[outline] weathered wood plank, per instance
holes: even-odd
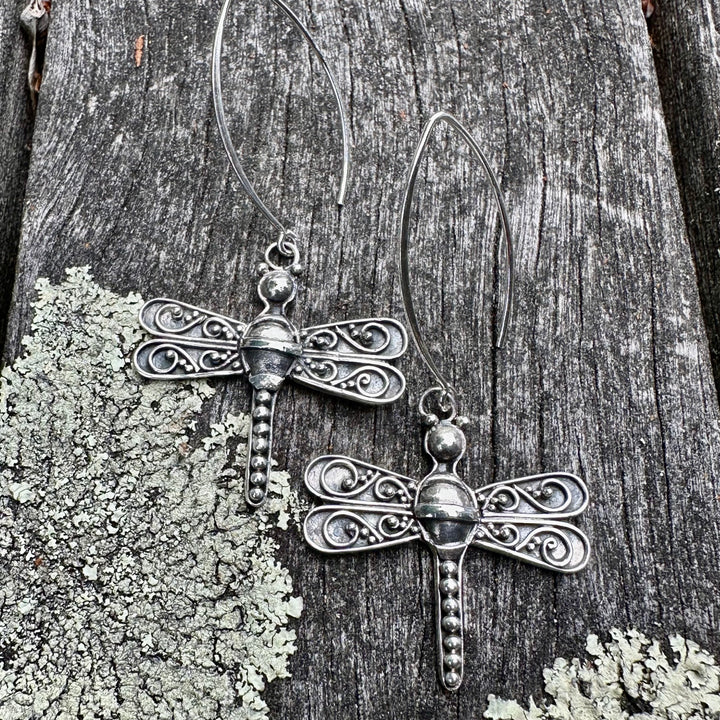
[[[332,107],[299,39],[263,4],[237,8],[227,49],[226,82],[230,117],[260,194],[296,226],[308,267],[295,316],[302,325],[380,312],[400,315],[395,263],[395,238],[405,171],[423,121],[434,109],[450,109],[474,129],[502,178],[517,241],[518,283],[514,325],[504,352],[492,350],[493,291],[497,283],[496,221],[489,191],[455,140],[430,153],[413,256],[420,308],[443,364],[462,393],[464,411],[474,418],[465,473],[472,485],[556,468],[576,471],[588,480],[594,501],[583,523],[594,542],[595,558],[585,573],[564,579],[477,552],[467,561],[466,683],[458,696],[442,696],[436,683],[429,554],[418,548],[400,548],[371,557],[325,559],[308,551],[295,530],[277,540],[296,589],[306,600],[290,680],[272,683],[265,697],[278,717],[432,718],[481,717],[488,692],[524,698],[542,688],[541,669],[558,654],[580,652],[586,634],[626,625],[682,633],[718,651],[718,445],[718,409],[696,287],[644,20],[635,0],[599,4],[537,3],[501,9],[493,2],[416,1],[370,7],[360,0],[319,0],[300,6],[338,74],[348,102],[355,144],[353,184],[347,206],[339,217],[331,200],[339,154]],[[216,5],[175,1],[160,7],[127,5],[58,8],[54,17],[29,183],[16,294],[5,357],[15,358],[29,323],[34,281],[43,275],[59,281],[68,266],[90,264],[99,283],[118,292],[164,293],[246,319],[255,311],[253,267],[272,234],[236,188],[215,133],[209,90],[209,63]],[[294,388],[281,399],[275,454],[297,485],[308,458],[332,448],[405,473],[425,472],[415,408],[405,403],[373,412]],[[243,384],[222,384],[203,414],[208,423],[248,406]],[[404,361],[413,404],[430,379],[413,352]],[[134,43],[141,33],[150,40],[139,68],[134,65]]]
[[[18,3],[4,3],[0,11],[0,267],[0,341],[4,338],[7,315],[13,287],[15,260],[20,232],[23,199],[30,154],[29,144],[31,139],[32,123],[29,96],[27,89],[28,48],[19,23],[21,7]]]
[[[720,61],[718,54],[720,4],[711,0],[699,3],[683,2],[663,4],[651,18],[650,27],[662,100],[684,211],[688,235],[694,256],[704,319],[707,330],[716,383],[720,385],[720,287],[716,279],[720,276],[720,147],[717,142],[720,135]]]

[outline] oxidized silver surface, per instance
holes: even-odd
[[[474,491],[457,475],[456,466],[466,450],[465,436],[453,417],[441,419],[434,415],[425,416],[434,424],[425,435],[425,449],[433,461],[433,468],[421,482],[338,454],[316,458],[306,470],[305,482],[310,492],[324,502],[309,513],[304,524],[305,538],[310,545],[323,553],[344,553],[378,549],[419,539],[429,545],[435,559],[436,630],[439,678],[446,691],[458,690],[463,678],[463,561],[467,548],[472,545],[501,553],[544,568],[565,573],[577,572],[587,564],[590,550],[587,535],[565,520],[581,513],[588,504],[587,488],[581,479],[569,473],[549,473],[492,484]]]
[[[256,508],[265,502],[271,457],[273,422],[276,394],[286,378],[328,393],[364,403],[377,405],[392,402],[401,396],[405,388],[405,379],[401,372],[387,362],[401,356],[407,348],[407,335],[402,325],[390,318],[372,318],[334,323],[298,330],[286,315],[296,293],[297,253],[293,248],[294,262],[287,270],[269,261],[270,251],[278,249],[274,242],[266,254],[266,263],[262,264],[258,292],[265,308],[248,324],[177,301],[163,298],[149,300],[140,311],[140,324],[156,338],[143,343],[136,351],[133,360],[137,371],[146,378],[183,380],[247,374],[252,390],[252,407],[245,489],[247,503]]]

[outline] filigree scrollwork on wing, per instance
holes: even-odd
[[[302,331],[301,336],[304,348],[310,353],[332,353],[342,355],[370,356],[379,359],[389,359],[398,357],[406,350],[407,338],[403,327],[394,320],[387,318],[371,318],[361,320],[341,322],[307,328]]]
[[[585,484],[573,474],[557,473],[530,477],[506,482],[499,482],[481,489],[476,494],[480,509],[485,514],[495,514],[510,513],[518,515],[551,515],[555,517],[567,517],[579,513],[586,507],[588,498]]]
[[[302,356],[295,366],[293,377],[296,381],[339,395],[367,403],[384,403],[392,401],[401,395],[404,389],[404,378],[398,370],[387,364],[379,362],[374,363],[348,358],[329,358],[318,356]]]
[[[137,349],[134,358],[135,366],[143,376],[154,378],[211,377],[215,375],[238,374],[243,372],[242,361],[238,349],[214,348],[189,342],[166,340],[161,338],[146,342]]]
[[[305,524],[305,537],[315,548],[327,552],[347,552],[369,550],[410,541],[417,537],[418,529],[411,512],[380,507],[375,508],[349,505],[317,507],[308,514]]]
[[[589,557],[589,543],[586,536],[575,526],[564,523],[555,523],[529,522],[519,518],[503,520],[499,518],[496,522],[482,522],[477,529],[473,544],[516,557],[521,560],[553,570],[563,572],[574,572],[584,567]]]
[[[200,336],[209,339],[234,340],[237,334],[233,327],[225,320],[198,310],[189,310],[176,303],[167,303],[156,310],[155,323],[164,333],[185,335],[196,326],[200,331]]]
[[[140,314],[141,323],[151,334],[186,338],[196,340],[217,341],[229,343],[238,341],[244,328],[243,324],[229,318],[177,301],[161,298],[148,301],[143,307]]]
[[[315,331],[304,339],[304,345],[309,349],[324,351],[338,351],[339,344],[344,341],[354,352],[361,352],[381,353],[390,345],[390,335],[386,328],[374,320],[360,325],[351,324],[345,328],[339,325],[323,328]]]
[[[339,457],[327,463],[320,472],[319,482],[321,490],[329,496],[340,499],[355,499],[373,502],[393,502],[407,504],[411,501],[411,487],[395,476],[375,468],[358,466],[350,459]]]

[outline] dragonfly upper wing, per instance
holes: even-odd
[[[323,354],[332,353],[370,358],[377,360],[388,360],[395,359],[403,355],[407,348],[407,333],[401,324],[390,318],[368,318],[360,320],[346,321],[305,328],[301,334],[302,345],[308,353],[317,352]]]
[[[531,519],[527,517],[498,515],[494,517],[484,517],[471,544],[514,557],[520,560],[551,570],[566,573],[576,572],[584,568],[588,561],[590,553],[589,540],[583,532],[572,524],[539,519]]]
[[[244,372],[239,346],[239,341],[245,326],[235,320],[180,302],[164,298],[157,298],[147,302],[140,310],[140,323],[150,333],[158,337],[141,345],[134,354],[133,362],[138,372],[145,377],[161,379],[185,379],[240,374]]]
[[[484,487],[476,491],[479,508],[483,514],[509,513],[514,515],[535,517],[542,516],[555,519],[567,518],[580,514],[588,505],[588,490],[583,480],[575,475],[568,473],[557,472],[526,477],[504,482],[498,482]]]
[[[383,404],[392,402],[401,396],[405,388],[405,380],[403,374],[386,361],[395,359],[404,353],[407,348],[407,335],[401,324],[389,318],[378,318],[343,322],[307,328],[301,332],[303,351],[294,368],[293,376],[298,382],[332,394],[368,404]]]
[[[305,484],[309,491],[318,498],[333,503],[371,504],[384,503],[410,508],[415,496],[416,484],[412,479],[343,455],[326,455],[314,459],[307,468],[305,474]]]
[[[150,333],[154,335],[211,342],[239,342],[246,325],[233,319],[181,302],[165,298],[157,298],[144,303],[139,315],[141,325]]]
[[[419,531],[412,512],[415,484],[411,479],[345,456],[334,455],[318,457],[307,467],[304,481],[312,494],[325,502],[309,512],[304,525],[305,538],[312,547],[325,553],[354,552],[385,547],[411,541],[417,537]]]

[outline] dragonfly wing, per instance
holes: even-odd
[[[415,497],[416,483],[412,479],[346,456],[338,455],[320,456],[312,461],[305,472],[305,484],[309,491],[317,497],[330,503],[373,504],[383,503],[409,510]]]
[[[190,379],[243,374],[244,368],[239,349],[237,344],[217,341],[209,342],[186,340],[173,337],[160,337],[144,343],[138,347],[133,357],[134,366],[141,376],[153,379]]]
[[[510,515],[484,516],[471,544],[514,557],[522,561],[547,569],[564,573],[571,573],[579,571],[587,564],[590,553],[589,541],[586,535],[576,527],[568,523]]]
[[[308,353],[335,353],[339,355],[363,357],[378,360],[388,360],[400,357],[407,350],[407,333],[401,324],[391,318],[368,318],[341,322],[305,328],[301,334],[301,340]]]
[[[405,543],[417,538],[419,532],[410,509],[387,503],[372,505],[344,503],[342,504],[325,504],[311,510],[306,517],[304,524],[305,539],[312,547],[321,552],[332,553],[357,552],[382,548]]]
[[[304,350],[294,367],[292,376],[295,381],[327,393],[366,404],[379,405],[393,402],[401,396],[405,389],[405,379],[402,373],[390,364],[378,361],[371,361],[365,358],[318,353],[309,354]]]
[[[401,324],[389,318],[368,318],[305,328],[301,333],[302,353],[295,366],[293,376],[298,382],[328,393],[367,404],[383,404],[393,402],[401,396],[405,388],[405,379],[402,373],[387,362],[400,356],[407,350],[407,333]]]
[[[567,518],[580,514],[588,505],[588,492],[587,487],[582,479],[570,473],[557,472],[525,477],[505,482],[498,482],[484,487],[476,491],[479,509],[485,515],[510,513],[515,516],[541,517],[557,519]]]
[[[140,311],[139,317],[142,327],[152,334],[165,337],[170,336],[181,339],[206,341],[214,343],[219,342],[238,343],[245,329],[245,325],[233,319],[181,302],[165,298],[156,298],[145,303]]]

